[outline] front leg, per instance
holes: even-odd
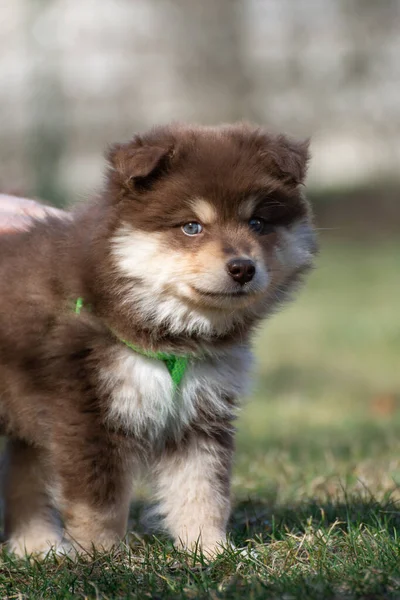
[[[221,543],[226,542],[226,527],[230,512],[230,479],[233,448],[233,427],[229,424],[225,427],[219,426],[206,431],[192,431],[188,440],[167,450],[159,461],[155,473],[157,496],[159,502],[158,511],[162,517],[166,528],[178,544],[193,550],[198,545],[206,555],[217,555]]]
[[[65,537],[78,553],[91,551],[94,546],[100,550],[108,550],[124,538],[126,531],[132,487],[132,466],[129,457],[129,451],[120,440],[112,441],[111,436],[101,432],[100,427],[97,432],[93,432],[72,440],[68,430],[65,435],[59,435],[53,447],[54,467],[57,474],[53,491],[65,528]]]

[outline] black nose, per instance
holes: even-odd
[[[248,259],[236,258],[231,260],[227,264],[227,268],[228,272],[233,279],[242,285],[252,280],[255,274],[256,269],[254,262]]]

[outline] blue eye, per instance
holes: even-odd
[[[187,223],[182,226],[182,230],[186,235],[190,236],[194,236],[200,234],[203,230],[203,228],[201,224],[197,222],[191,222]]]
[[[265,222],[263,219],[259,218],[254,218],[250,219],[248,224],[253,231],[259,234],[261,234],[264,232]]]

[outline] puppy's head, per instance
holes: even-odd
[[[166,326],[175,333],[194,332],[206,335],[223,334],[239,323],[262,317],[283,297],[300,274],[310,266],[315,247],[309,207],[301,192],[308,158],[308,144],[294,142],[283,136],[274,136],[248,125],[240,124],[232,126],[206,127],[173,126],[156,129],[125,144],[113,146],[108,155],[110,166],[108,174],[107,195],[114,217],[109,246],[113,269],[123,283],[119,295],[122,301],[149,324]]]

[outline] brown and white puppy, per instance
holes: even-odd
[[[301,192],[308,156],[307,146],[244,124],[217,127],[175,126],[157,128],[125,144],[113,146],[108,154],[109,166],[103,193],[68,217],[50,215],[27,231],[0,235],[0,422],[8,440],[4,486],[6,535],[11,549],[18,553],[44,552],[51,546],[65,548],[69,542],[82,551],[95,545],[106,550],[125,535],[134,473],[146,466],[152,479],[160,517],[175,540],[190,548],[199,541],[204,551],[214,553],[225,538],[230,506],[230,476],[234,439],[233,419],[240,398],[246,391],[251,358],[250,337],[257,324],[279,306],[312,263],[315,245],[310,209]],[[164,362],[133,351],[122,340],[130,341],[142,350],[189,356],[188,369],[176,388]],[[78,314],[73,310],[78,297],[85,302]]]

